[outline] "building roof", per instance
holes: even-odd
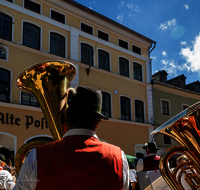
[[[82,10],[84,10],[89,13],[93,14],[93,15],[98,17],[106,21],[111,23],[112,24],[113,24],[118,27],[123,29],[141,38],[151,43],[152,43],[156,44],[157,42],[139,33],[138,33],[135,31],[117,22],[99,13],[81,4],[73,0],[64,0],[64,1],[73,5],[81,9]]]

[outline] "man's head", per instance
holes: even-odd
[[[67,100],[68,106],[66,113],[66,121],[68,128],[85,128],[95,130],[102,118],[107,120],[108,118],[101,114],[102,96],[101,92],[97,90],[94,90],[90,88],[82,86],[80,86],[75,90],[69,89],[68,92],[68,96]]]
[[[143,147],[144,150],[145,148],[147,155],[152,153],[156,154],[159,149],[158,150],[157,146],[155,142],[150,142],[146,143]]]

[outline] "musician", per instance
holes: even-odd
[[[143,147],[143,149],[145,149],[147,157],[139,159],[137,163],[137,172],[143,171],[158,170],[159,168],[159,163],[160,157],[156,155],[156,154],[159,149],[158,150],[157,146],[155,142],[150,142],[146,143]]]
[[[3,170],[4,164],[3,165],[0,161],[0,190],[12,190],[15,185],[12,175],[6,170]]]
[[[95,132],[102,119],[107,120],[108,118],[101,114],[101,109],[102,97],[101,92],[80,85],[77,89],[68,89],[65,97],[61,103],[61,109],[67,100],[68,106],[66,113],[66,123],[68,131],[61,140],[52,142],[45,145],[39,146],[32,150],[26,159],[20,171],[19,178],[22,177],[27,176],[27,180],[19,180],[14,189],[16,190],[23,189],[31,190],[34,189],[39,190],[50,189],[91,190],[127,190],[129,184],[128,165],[126,157],[123,151],[118,147],[99,140]]]

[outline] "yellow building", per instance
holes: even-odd
[[[110,19],[72,0],[58,0],[54,1],[48,0],[1,0],[0,3],[0,101],[0,143],[2,150],[6,157],[13,157],[20,146],[26,142],[33,139],[51,139],[51,135],[41,110],[38,106],[36,99],[30,94],[20,92],[16,86],[16,79],[21,71],[34,64],[49,60],[64,60],[72,62],[77,68],[77,76],[70,84],[71,87],[82,85],[90,87],[101,91],[103,95],[103,106],[102,113],[111,118],[109,121],[102,121],[97,131],[98,138],[119,146],[124,150],[126,154],[135,155],[142,152],[142,144],[152,140],[151,133],[153,129],[152,123],[153,119],[152,89],[151,80],[151,65],[150,52],[155,48],[156,42]]]

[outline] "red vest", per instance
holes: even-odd
[[[152,156],[148,156],[144,158],[143,159],[143,170],[141,171],[145,171],[156,170],[154,169],[158,170],[159,168],[159,163],[160,157],[156,155],[150,155]]]
[[[121,149],[113,145],[100,141],[93,137],[84,135],[75,135],[71,136],[67,136],[60,140],[37,147],[36,146],[37,158],[37,169],[38,167],[37,176],[38,180],[36,190],[42,190],[46,189],[51,190],[59,189],[76,190],[121,190],[123,185],[122,162]]]

